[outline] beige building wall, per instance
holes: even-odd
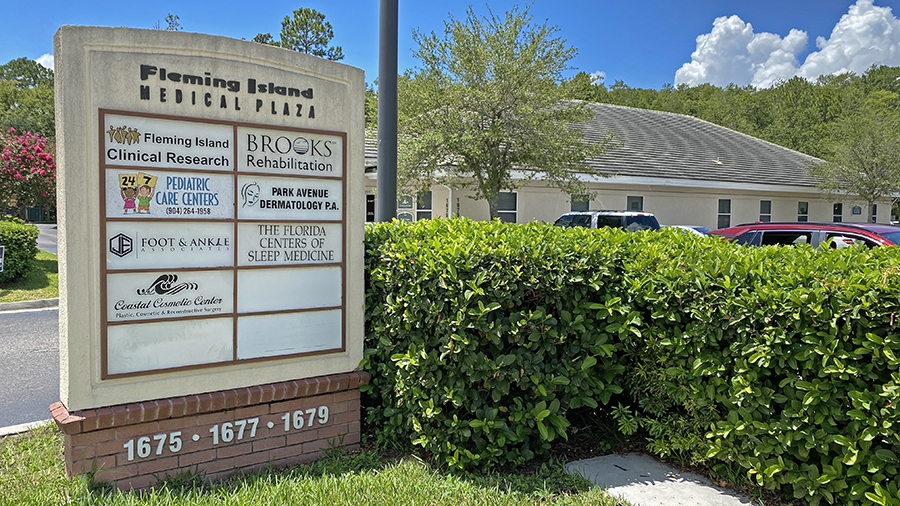
[[[742,188],[740,184],[731,189],[722,187],[725,183],[685,181],[684,187],[674,184],[636,184],[620,183],[613,179],[605,179],[598,182],[589,182],[588,187],[597,194],[590,202],[590,209],[625,210],[628,196],[643,196],[644,211],[654,214],[662,225],[697,225],[716,230],[719,214],[719,199],[731,199],[730,225],[760,221],[760,201],[771,201],[771,221],[797,222],[799,202],[808,203],[808,221],[833,222],[833,204],[843,203],[842,222],[868,222],[865,204],[846,198],[826,197],[814,188],[755,185],[755,188]],[[536,221],[552,223],[561,215],[572,210],[569,196],[557,189],[538,182],[533,182],[517,190],[517,223]],[[471,200],[472,190],[452,190],[453,214],[477,220],[488,220],[489,214],[487,202]],[[442,185],[432,188],[434,217],[446,217],[451,191]],[[890,219],[890,203],[884,200],[877,207],[877,223],[888,223]],[[367,180],[367,192],[371,194],[375,186],[375,178]],[[862,214],[852,215],[852,206],[861,206]]]

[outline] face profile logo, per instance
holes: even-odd
[[[244,185],[241,190],[241,194],[243,199],[243,203],[242,207],[252,207],[259,199],[261,192],[259,185],[254,182],[252,183],[248,183]]]
[[[124,234],[120,233],[110,239],[109,246],[109,251],[119,257],[123,257],[133,252],[133,242],[132,238]]]
[[[140,134],[138,130],[127,126],[117,127],[110,126],[109,130],[106,132],[109,136],[109,143],[114,141],[119,144],[129,144],[127,145],[138,144],[140,141]]]
[[[143,289],[139,289],[135,292],[139,295],[173,295],[186,290],[197,290],[199,286],[197,283],[189,282],[184,282],[177,285],[178,276],[174,274],[163,274],[156,279],[149,287]]]

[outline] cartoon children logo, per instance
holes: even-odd
[[[150,206],[155,189],[156,184],[158,177],[141,172],[137,174],[120,174],[119,179],[121,196],[124,202],[123,214],[150,214]]]
[[[124,207],[123,214],[127,214],[130,212],[133,214],[137,212],[136,206],[135,191],[135,187],[121,187],[120,189],[122,197],[124,201]]]

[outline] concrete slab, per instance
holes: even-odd
[[[612,496],[623,499],[636,506],[729,506],[760,505],[734,491],[713,485],[707,478],[691,472],[682,472],[645,454],[631,453],[622,455],[610,455],[584,460],[571,462],[565,465],[567,472],[583,476],[597,485],[607,489]]]

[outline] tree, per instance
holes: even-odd
[[[549,183],[572,195],[590,194],[576,172],[597,174],[587,163],[588,158],[600,156],[610,147],[611,133],[596,143],[586,142],[578,124],[588,120],[592,113],[582,102],[564,101],[560,83],[562,72],[577,51],[555,35],[558,28],[532,24],[526,8],[522,13],[516,7],[502,18],[492,14],[479,19],[470,7],[464,22],[449,18],[443,36],[413,32],[419,47],[415,54],[423,66],[399,79],[398,184],[409,189],[424,191],[436,182],[473,190],[473,198],[488,201],[491,219],[498,217],[498,199],[500,191],[513,190],[540,175]],[[522,170],[523,178],[513,174]]]
[[[166,31],[180,31],[182,28],[179,22],[179,16],[169,13],[165,19],[167,26]]]
[[[51,139],[55,137],[54,80],[53,71],[44,67],[36,62],[23,57],[0,66],[0,131],[6,131],[11,127],[19,131],[30,131]]]
[[[279,41],[275,42],[271,34],[267,33],[261,33],[254,36],[253,41],[265,44],[272,45],[336,61],[343,59],[342,47],[338,46],[327,46],[334,36],[332,25],[325,20],[325,15],[313,9],[304,7],[294,11],[292,16],[286,16],[282,22],[282,28]]]
[[[365,93],[365,124],[366,128],[377,128],[378,108],[378,101],[377,90],[372,86],[367,86]]]
[[[821,180],[819,187],[826,195],[842,193],[854,196],[867,203],[868,209],[879,200],[889,198],[900,191],[900,116],[895,112],[882,110],[877,104],[868,103],[858,114],[843,117],[834,122],[832,134],[828,144],[831,153],[826,162],[809,167],[809,173]]]
[[[28,132],[21,134],[11,128],[7,132],[0,134],[0,210],[10,206],[20,209],[31,206],[42,206],[55,207],[56,197],[56,172],[54,148],[49,139]]]
[[[0,67],[0,81],[13,82],[18,89],[32,88],[42,85],[48,85],[53,86],[54,72],[35,61],[22,57],[10,61]]]

